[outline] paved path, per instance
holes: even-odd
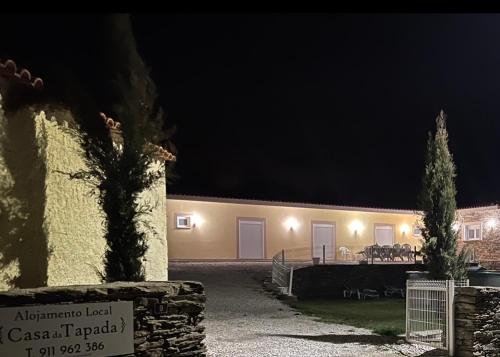
[[[373,334],[368,330],[344,325],[320,323],[309,317],[301,315],[262,290],[262,279],[270,274],[270,263],[170,263],[169,280],[190,280],[201,281],[205,286],[207,298],[205,327],[207,335],[206,341],[209,357],[259,357],[282,356],[286,357],[375,356],[419,356],[430,349],[425,347],[407,344],[395,344],[394,340]]]

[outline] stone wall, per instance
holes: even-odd
[[[383,297],[384,285],[389,285],[404,288],[406,285],[406,271],[424,271],[426,267],[422,264],[368,264],[366,265],[318,265],[301,268],[294,270],[292,291],[299,299],[310,298],[338,298],[342,297],[344,287],[363,289],[376,289]]]
[[[466,246],[472,249],[474,253],[474,260],[480,262],[481,265],[489,269],[500,269],[500,209],[496,206],[473,208],[457,210],[457,216],[459,224],[459,236],[460,238],[458,243],[459,249]],[[482,223],[482,240],[464,241],[464,228],[467,223],[476,223]],[[489,227],[489,222],[495,223],[493,227]]]
[[[458,293],[456,297],[455,324],[456,348],[456,356],[483,356],[488,357],[499,356],[500,346],[500,288],[484,287],[466,287],[464,288],[457,288]]]
[[[173,282],[146,282],[142,283],[120,282],[99,285],[77,286],[69,286],[16,290],[0,293],[0,307],[27,306],[31,305],[81,303],[117,301],[134,301],[134,339],[135,353],[127,356],[162,356],[183,357],[206,356],[206,348],[203,342],[205,337],[204,328],[200,323],[204,318],[204,310],[205,296],[202,284],[194,282],[171,281]]]

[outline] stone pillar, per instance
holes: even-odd
[[[500,288],[494,287],[465,287],[456,289],[458,293],[455,302],[455,320],[456,356],[478,356],[491,357],[500,355]]]

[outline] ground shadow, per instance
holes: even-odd
[[[394,344],[401,343],[402,337],[391,336],[373,335],[346,334],[310,335],[279,334],[260,334],[263,336],[268,336],[289,338],[302,339],[319,342],[324,342],[336,344],[353,343],[358,343],[368,345],[375,345],[377,346],[389,344]],[[445,350],[437,349],[433,349],[418,356],[447,356],[447,352]]]
[[[326,342],[335,344],[352,343],[357,343],[375,345],[394,344],[398,342],[401,338],[393,336],[369,335],[350,334],[346,334],[338,335],[340,334],[317,335],[304,335],[282,334],[265,334],[265,336],[282,337],[289,338],[302,339],[320,342]]]
[[[448,352],[446,350],[440,349],[435,349],[423,353],[419,355],[419,357],[422,356],[442,356],[440,357],[448,356]]]
[[[12,179],[9,189],[2,193],[6,197],[0,197],[6,204],[1,216],[0,236],[1,268],[5,267],[16,262],[19,270],[16,276],[0,277],[5,280],[14,288],[27,288],[43,286],[47,285],[48,264],[49,252],[47,237],[44,227],[45,195],[45,185],[46,171],[43,145],[45,144],[42,137],[36,135],[35,122],[32,111],[25,109],[19,111],[5,113],[3,118],[4,134],[2,141],[4,163]]]

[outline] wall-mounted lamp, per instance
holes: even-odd
[[[362,232],[363,228],[363,224],[358,220],[353,220],[349,226],[350,229],[355,236],[359,235]]]
[[[497,224],[497,223],[496,219],[492,218],[490,219],[486,222],[486,226],[488,229],[492,229],[496,228]]]
[[[460,226],[458,222],[455,222],[454,224],[453,222],[452,229],[456,232],[459,230]]]
[[[192,228],[201,226],[204,222],[204,219],[198,214],[193,212],[191,220],[192,224]]]
[[[406,236],[408,233],[410,229],[410,227],[406,224],[402,224],[401,227],[401,232],[403,236]]]
[[[294,217],[290,217],[284,222],[285,227],[291,231],[293,231],[297,230],[298,226],[299,226],[299,222]]]

